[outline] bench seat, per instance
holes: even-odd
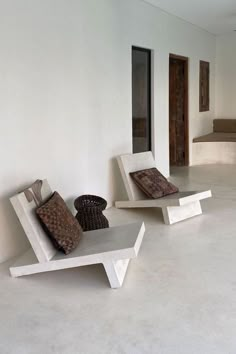
[[[144,224],[137,222],[139,223],[130,224],[111,228],[85,232],[83,237],[78,247],[67,256],[58,251],[49,262],[39,263],[32,248],[29,249],[25,254],[18,258],[16,262],[10,267],[10,272],[13,277],[17,277],[39,273],[63,269],[67,269],[82,266],[98,264],[103,264],[105,270],[112,288],[117,288],[122,285],[130,259],[137,257],[141,245],[144,232]]]

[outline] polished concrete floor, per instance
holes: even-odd
[[[42,274],[16,279],[10,278],[8,271],[9,262],[0,266],[0,354],[7,354],[170,354],[236,354],[236,185],[236,166],[208,166],[173,170],[172,180],[184,190],[211,188],[213,192],[213,198],[202,202],[204,215],[170,226],[164,225],[159,209],[121,210],[110,209],[106,212],[112,225],[140,220],[144,220],[146,224],[146,232],[139,256],[130,265],[123,287],[118,290],[111,290],[101,265]]]

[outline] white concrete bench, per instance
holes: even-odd
[[[121,174],[129,200],[125,201],[116,201],[115,206],[118,208],[134,208],[157,207],[162,209],[163,216],[165,224],[173,224],[191,217],[202,214],[200,200],[211,197],[211,190],[201,191],[191,191],[175,193],[158,199],[148,199],[145,195],[136,185],[131,178],[130,173],[140,170],[156,167],[156,165],[151,151],[142,153],[121,155],[117,159]]]
[[[70,255],[65,255],[54,248],[50,240],[41,226],[35,214],[36,204],[34,200],[28,202],[25,196],[24,191],[12,197],[10,200],[21,223],[32,247],[11,266],[10,271],[11,275],[15,277],[56,270],[76,267],[101,263],[103,264],[109,281],[112,288],[117,288],[121,287],[127,270],[130,259],[137,257],[142,241],[145,230],[144,223],[137,223],[86,232],[84,234],[77,248]],[[42,199],[45,200],[53,193],[46,180],[44,180],[41,188]]]

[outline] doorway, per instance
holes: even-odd
[[[169,62],[169,142],[170,162],[170,166],[187,166],[189,163],[188,119],[188,58],[171,54],[170,53]]]

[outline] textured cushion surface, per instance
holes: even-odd
[[[150,198],[157,199],[164,196],[175,193],[179,191],[178,188],[171,183],[155,168],[149,168],[151,169],[147,169],[134,172],[130,173],[131,176],[134,181],[141,190]]]
[[[36,210],[36,213],[41,221],[48,235],[51,239],[55,247],[67,254],[76,248],[82,235],[82,231],[81,227],[79,223],[74,217],[59,194],[58,192],[54,192],[50,199]]]

